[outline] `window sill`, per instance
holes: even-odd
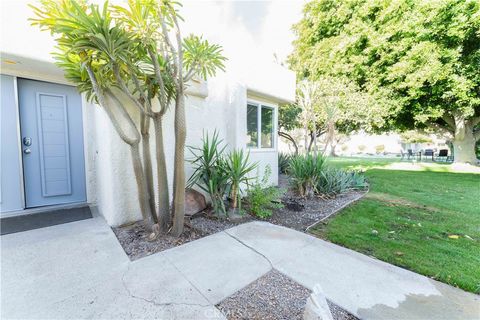
[[[270,153],[277,152],[277,149],[273,148],[255,148],[247,147],[247,150],[251,152],[252,153],[261,153],[265,152],[266,153]]]

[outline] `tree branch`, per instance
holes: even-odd
[[[456,124],[455,126],[455,121],[453,117],[447,114],[443,114],[442,118],[447,124],[451,129],[454,133],[455,132]]]
[[[132,100],[132,101],[142,114],[146,114],[149,116],[153,116],[153,114],[147,114],[147,112],[142,104],[133,95],[128,88],[125,82],[121,77],[118,65],[115,62],[113,65],[113,70],[116,80],[119,85],[119,86],[123,93],[127,95],[130,100]],[[141,88],[136,88],[139,89]]]
[[[298,146],[294,138],[289,134],[285,132],[279,131],[278,130],[278,135],[290,141],[293,145],[295,149],[295,153],[298,154]]]
[[[133,139],[127,136],[127,135],[121,127],[112,111],[109,107],[105,99],[103,91],[98,84],[96,77],[93,71],[89,62],[85,62],[85,67],[90,80],[92,84],[93,91],[94,91],[97,98],[98,103],[102,106],[110,120],[115,129],[117,133],[123,141],[131,146],[139,142],[135,138]]]
[[[168,106],[167,105],[167,101],[165,87],[163,79],[161,75],[160,68],[157,57],[150,47],[147,50],[149,55],[152,60],[153,66],[154,66],[155,78],[156,78],[158,83],[159,83],[160,91],[159,100],[161,107],[160,114],[164,114]]]

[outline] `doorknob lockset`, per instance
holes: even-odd
[[[32,139],[29,137],[24,137],[23,140],[23,144],[26,146],[31,146],[32,142]]]
[[[31,153],[31,149],[29,148],[27,148],[22,151],[26,154],[30,154]]]

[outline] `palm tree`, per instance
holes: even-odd
[[[104,108],[119,136],[130,146],[137,185],[140,207],[145,221],[150,223],[155,236],[167,230],[170,224],[169,194],[164,149],[162,120],[171,102],[175,100],[175,152],[173,210],[174,217],[173,234],[180,235],[183,231],[185,177],[184,168],[184,151],[186,135],[185,118],[185,84],[194,76],[208,77],[215,74],[218,68],[223,69],[224,58],[218,45],[212,45],[200,37],[190,36],[182,41],[174,2],[163,0],[128,1],[127,5],[109,7],[106,2],[101,9],[96,5],[87,5],[85,1],[65,0],[41,0],[41,7],[33,7],[36,16],[33,23],[57,36],[58,51],[55,55],[57,63],[65,72],[66,78],[76,84],[80,92]],[[152,119],[154,123],[158,187],[158,215],[156,209],[153,182],[149,129]],[[140,119],[139,129],[125,107],[123,96],[132,102]],[[172,44],[168,34],[173,29],[176,35],[176,46]],[[160,107],[159,111],[153,108],[152,100],[158,100]],[[143,162],[140,153],[140,141],[142,142]]]

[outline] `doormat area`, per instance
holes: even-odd
[[[92,218],[92,214],[88,205],[83,207],[67,208],[52,210],[17,216],[4,218],[0,219],[0,234],[3,235],[25,231],[41,228]]]
[[[249,285],[221,302],[216,307],[230,320],[250,319],[281,320],[302,320],[307,298],[311,294],[310,290],[304,287],[277,271],[272,270]],[[328,302],[334,320],[357,320],[359,319],[332,303]]]

